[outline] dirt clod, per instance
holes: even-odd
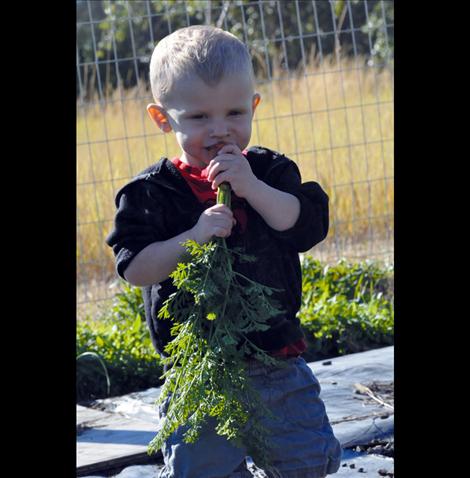
[[[387,440],[381,439],[375,439],[370,444],[357,446],[353,449],[357,452],[365,452],[368,454],[375,454],[394,458],[394,442],[393,438]]]

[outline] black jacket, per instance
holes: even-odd
[[[272,187],[292,194],[298,198],[301,206],[299,218],[293,227],[283,232],[272,229],[246,201],[247,226],[243,235],[232,228],[232,234],[226,240],[229,247],[242,246],[246,253],[258,257],[255,263],[235,263],[234,269],[258,282],[284,291],[273,294],[285,311],[285,315],[274,317],[270,321],[271,328],[264,332],[258,332],[250,338],[261,348],[268,351],[276,350],[303,337],[299,320],[296,316],[301,304],[302,283],[299,253],[307,251],[326,237],[329,223],[328,212],[328,196],[316,182],[301,183],[301,177],[297,165],[283,155],[262,147],[253,147],[248,150],[246,157],[256,177]],[[167,240],[193,227],[207,206],[199,202],[175,166],[166,158],[162,158],[158,163],[146,169],[118,192],[115,200],[117,211],[113,230],[106,239],[107,244],[112,247],[115,255],[117,273],[123,278],[127,266],[140,251],[153,242]],[[143,288],[146,317],[152,341],[159,354],[166,355],[163,350],[170,339],[171,321],[157,319],[157,314],[162,304],[175,289],[170,278],[161,283]]]

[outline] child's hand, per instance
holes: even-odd
[[[232,189],[238,197],[245,198],[249,193],[255,189],[257,180],[251,169],[249,163],[238,147],[233,144],[222,146],[218,152],[217,156],[212,159],[209,164],[207,169],[208,173],[208,180],[212,182],[212,187],[215,191],[222,182],[226,182],[230,183]]]
[[[210,241],[213,236],[222,237],[228,237],[231,233],[232,228],[236,222],[233,216],[231,209],[225,205],[221,204],[217,204],[203,211],[203,212],[195,226],[193,228],[193,233],[195,241],[202,244]]]

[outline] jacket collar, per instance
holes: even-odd
[[[118,191],[115,201],[118,208],[120,197],[126,188],[133,183],[140,181],[149,181],[155,183],[160,188],[166,189],[174,193],[183,197],[190,197],[194,195],[191,189],[174,164],[166,157],[162,157],[158,162],[150,166],[141,172],[122,188]],[[285,156],[263,147],[259,146],[253,146],[247,150],[246,157],[255,175],[261,179],[272,174],[278,168],[284,167],[288,161]],[[272,160],[276,157],[276,161]]]

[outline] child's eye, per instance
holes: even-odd
[[[234,116],[243,114],[243,112],[238,110],[233,110],[229,112],[229,115]]]
[[[200,119],[204,119],[205,117],[205,115],[203,114],[195,114],[190,117],[190,119],[196,119],[196,120]]]

